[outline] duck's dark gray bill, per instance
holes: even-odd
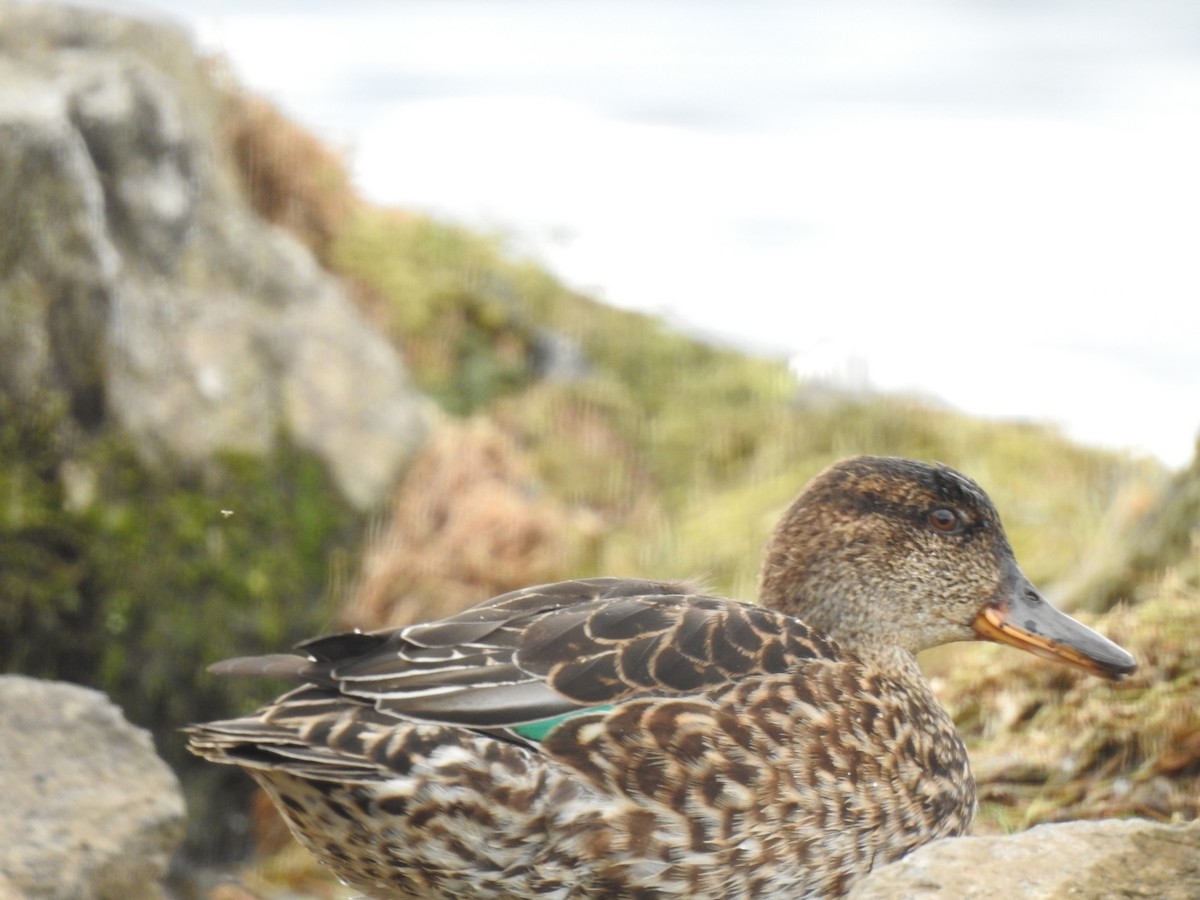
[[[1133,672],[1137,663],[1128,652],[1103,636],[1050,605],[1021,574],[1001,599],[983,609],[974,623],[975,631],[981,638],[1010,645],[1042,657],[1062,662],[1104,677],[1115,679]]]

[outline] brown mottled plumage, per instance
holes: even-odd
[[[440,621],[397,630],[331,636],[300,645],[305,655],[230,661],[219,671],[293,676],[303,684],[251,716],[191,728],[191,748],[212,761],[241,765],[269,792],[302,842],[349,884],[375,897],[738,898],[839,896],[864,873],[935,838],[966,832],[974,812],[974,786],[963,744],[923,678],[913,654],[940,643],[984,637],[1113,677],[1133,670],[1129,654],[1047,605],[1019,571],[992,504],[976,484],[947,468],[898,459],[863,457],[837,463],[815,479],[786,513],[768,544],[759,607],[695,593],[683,585],[618,579],[571,581],[516,591]]]

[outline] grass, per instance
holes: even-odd
[[[979,787],[981,810],[976,832],[1018,830],[1043,822],[1134,815],[1162,820],[1193,819],[1200,815],[1200,704],[1200,592],[1193,587],[1181,592],[1167,588],[1135,608],[1115,610],[1093,624],[1136,655],[1140,671],[1120,683],[1106,683],[1041,662],[1033,663],[998,647],[980,664],[980,648],[972,648],[971,666],[948,667],[936,682],[967,741]]]

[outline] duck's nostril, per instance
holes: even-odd
[[[1043,602],[1044,598],[1035,590],[1030,588],[1025,590],[1025,599],[1031,604],[1037,604]]]

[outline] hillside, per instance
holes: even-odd
[[[813,473],[832,459],[854,453],[886,453],[941,460],[972,474],[991,491],[1007,521],[1019,556],[1034,581],[1050,584],[1074,569],[1106,526],[1115,500],[1152,491],[1164,475],[1155,463],[1074,445],[1049,425],[979,420],[911,397],[874,395],[828,396],[792,379],[783,360],[763,359],[696,341],[647,316],[615,309],[564,287],[552,274],[506,251],[505,239],[403,211],[373,208],[356,197],[334,154],[261,101],[234,90],[224,97],[244,190],[265,217],[295,230],[354,290],[359,303],[402,350],[417,382],[451,418],[483,420],[498,430],[539,492],[589,516],[585,521],[604,530],[571,568],[641,573],[674,569],[710,576],[717,587],[752,595],[758,548],[773,516]]]

